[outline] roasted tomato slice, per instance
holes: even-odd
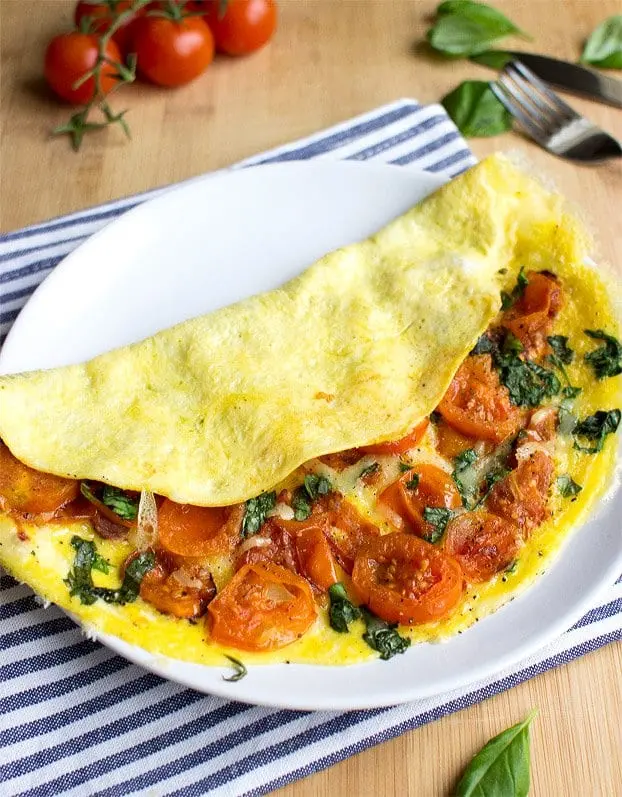
[[[353,505],[337,492],[333,492],[317,501],[314,508],[320,519],[325,515],[328,523],[327,530],[329,542],[339,563],[347,573],[351,573],[356,555],[362,546],[366,544],[368,540],[380,534],[379,528],[363,517]]]
[[[554,467],[552,459],[547,453],[538,449],[519,460],[518,466],[507,476],[495,485],[487,500],[487,506],[490,511],[516,524],[526,539],[531,531],[542,523],[548,515],[547,502]],[[527,453],[529,449],[525,446],[517,449],[517,458]]]
[[[445,551],[453,556],[458,561],[467,580],[473,582],[487,581],[496,573],[506,568],[515,558],[521,544],[521,534],[515,525],[502,518],[484,511],[465,512],[449,522],[445,535]]]
[[[446,616],[455,608],[461,597],[463,582],[462,571],[456,560],[443,551],[419,538],[405,533],[393,533],[373,539],[362,549],[356,558],[352,578],[356,587],[371,610],[384,620],[412,625],[438,620]]]
[[[435,465],[424,463],[415,466],[401,477],[395,485],[390,485],[380,496],[379,500],[407,521],[406,530],[409,526],[421,536],[425,537],[433,531],[433,526],[424,519],[425,507],[455,509],[462,505],[461,497],[451,476]]]
[[[464,451],[475,446],[479,441],[476,439],[462,434],[448,424],[442,417],[436,425],[436,447],[440,455],[447,459],[452,460]],[[489,441],[487,445],[492,446]]]
[[[429,421],[426,417],[423,421],[413,428],[411,432],[399,440],[389,441],[363,447],[363,451],[369,454],[376,455],[397,455],[402,454],[417,446],[423,437],[429,425]]]
[[[339,452],[323,455],[318,458],[321,462],[331,468],[340,472],[357,463],[364,455],[364,451],[360,447]]]
[[[186,563],[175,566],[166,554],[158,555],[155,566],[144,575],[140,588],[140,597],[161,612],[176,617],[190,619],[200,617],[205,613],[208,603],[217,593],[210,573],[199,566]]]
[[[296,573],[300,572],[295,536],[293,532],[278,524],[274,518],[265,523],[260,532],[252,536],[241,544],[237,551],[236,570],[247,564],[256,564],[264,562],[272,562],[287,568]]]
[[[0,504],[5,503],[7,509],[22,513],[37,514],[54,512],[76,498],[79,493],[79,481],[60,477],[35,470],[23,464],[12,454],[6,445],[0,441]]]
[[[304,579],[281,566],[269,563],[244,565],[233,577],[227,585],[208,606],[208,615],[210,622],[210,636],[217,643],[249,651],[262,651],[279,649],[297,640],[311,627],[316,617],[316,606],[310,586]]]
[[[325,531],[319,527],[308,527],[296,536],[296,547],[302,571],[309,581],[320,590],[325,591],[339,580],[337,573],[335,558],[327,539]]]
[[[517,432],[524,420],[524,413],[511,403],[508,390],[499,381],[498,375],[492,367],[492,361],[489,354],[469,356],[459,368],[439,406],[438,410],[449,425],[464,435],[478,439],[492,441],[498,443]]]
[[[180,556],[201,557],[225,553],[231,550],[239,539],[239,532],[244,512],[243,506],[227,507],[199,507],[176,503],[168,499],[163,502],[158,512],[159,544],[167,551]]]
[[[511,331],[522,343],[528,356],[537,358],[542,356],[547,350],[546,336],[550,333],[552,320],[557,314],[562,306],[563,298],[562,288],[554,275],[531,271],[526,274],[528,283],[521,298],[504,314],[501,322],[503,326]]]

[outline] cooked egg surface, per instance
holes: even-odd
[[[338,634],[330,628],[325,610],[320,610],[317,622],[301,640],[272,654],[253,654],[211,645],[203,618],[195,624],[162,615],[140,599],[121,608],[100,602],[86,607],[70,597],[63,581],[72,566],[74,552],[69,543],[73,534],[95,540],[100,553],[114,565],[120,565],[130,551],[130,546],[99,539],[86,524],[36,526],[23,524],[20,537],[14,521],[0,515],[0,560],[15,577],[31,585],[39,594],[77,615],[88,630],[108,632],[157,654],[208,665],[224,665],[226,652],[248,664],[290,661],[332,665],[341,665],[372,659],[377,655],[362,641],[363,624],[358,620],[347,634]],[[550,500],[551,518],[535,531],[521,552],[513,572],[500,574],[487,583],[468,586],[456,611],[444,621],[400,630],[415,642],[441,641],[463,630],[500,607],[548,569],[557,550],[573,528],[584,521],[612,481],[619,442],[616,435],[609,436],[601,453],[592,456],[573,449],[573,438],[559,435],[555,440],[556,475],[569,474],[583,489],[574,499],[562,498],[553,482]],[[574,362],[566,368],[572,383],[583,388],[572,410],[580,419],[598,410],[622,407],[622,376],[598,381],[582,357],[595,346],[582,332],[587,328],[602,328],[619,337],[620,333],[612,285],[607,284],[596,270],[573,262],[549,259],[540,263],[540,268],[549,268],[560,277],[567,300],[555,322],[553,333],[567,335],[575,354]],[[367,457],[341,473],[314,462],[312,467],[329,475],[334,487],[344,493],[354,504],[384,531],[391,531],[383,517],[376,512],[376,490],[362,483],[359,477],[364,466],[378,460],[389,479],[397,478],[397,463],[389,457]],[[419,447],[404,456],[409,462],[432,461],[451,472],[453,465],[441,459],[434,448],[434,428],[432,424]],[[118,584],[114,566],[110,575],[93,572],[95,582],[105,587]],[[300,484],[302,470],[291,475],[284,484]],[[515,280],[508,277],[503,289],[511,288]],[[222,579],[228,578],[225,563]]]
[[[457,368],[499,309],[500,283],[514,279],[519,267],[542,268],[555,264],[579,265],[588,248],[582,227],[565,210],[563,200],[500,156],[493,156],[462,175],[366,241],[332,252],[281,288],[173,327],[141,342],[97,357],[85,364],[0,378],[0,436],[19,460],[36,469],[63,476],[101,481],[126,489],[148,489],[179,502],[202,506],[234,504],[270,489],[302,463],[318,455],[403,436],[438,404]]]

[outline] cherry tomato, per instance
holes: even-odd
[[[501,323],[519,339],[529,357],[542,357],[547,350],[548,345],[546,339],[551,330],[552,321],[559,311],[563,301],[563,295],[561,286],[554,276],[538,272],[527,272],[528,283],[521,298],[504,314]]]
[[[287,568],[294,572],[299,573],[299,566],[294,533],[276,523],[276,518],[269,520],[258,534],[253,535],[248,542],[242,544],[241,552],[238,556],[236,562],[236,570],[247,564],[256,564],[264,562],[272,562]]]
[[[8,509],[21,513],[36,514],[54,512],[79,496],[79,481],[60,477],[35,470],[25,465],[16,458],[0,440],[0,505],[5,501]]]
[[[364,451],[359,448],[355,448],[340,452],[337,452],[320,456],[319,459],[322,463],[335,470],[342,471],[358,462],[364,455]]]
[[[277,22],[277,10],[275,0],[228,0],[224,14],[220,13],[220,0],[209,0],[203,3],[194,2],[196,8],[205,7],[205,18],[213,34],[217,50],[232,56],[246,55],[263,47],[274,34]]]
[[[95,66],[98,56],[98,38],[94,35],[71,32],[55,36],[50,42],[46,50],[44,70],[46,80],[51,89],[61,98],[76,105],[87,104],[93,97],[96,89],[94,78],[90,77],[80,85],[74,88],[76,82]],[[101,69],[100,86],[104,95],[108,93],[119,83],[115,77],[116,69],[111,63],[105,62]],[[109,61],[116,63],[121,62],[121,54],[114,41],[108,41],[105,50],[105,55]]]
[[[516,526],[504,519],[484,511],[480,510],[461,514],[451,520],[447,527],[444,546],[446,552],[453,556],[458,561],[467,580],[473,582],[487,581],[496,573],[506,568],[515,558],[521,544],[521,535]]]
[[[338,580],[335,560],[325,533],[323,529],[317,527],[304,529],[296,538],[296,546],[298,555],[304,575],[319,589],[325,591]]]
[[[244,511],[243,507],[237,506],[232,508],[200,507],[178,504],[168,499],[163,502],[158,512],[158,542],[168,552],[182,556],[201,557],[225,553],[231,550],[239,539],[239,531]]]
[[[463,579],[461,569],[456,560],[443,551],[419,538],[405,533],[393,533],[373,539],[362,549],[356,558],[352,575],[353,582],[372,611],[384,620],[412,625],[438,620],[448,615],[458,603],[462,593]]]
[[[516,524],[525,538],[533,529],[541,524],[548,516],[547,499],[554,468],[552,458],[542,450],[537,450],[520,461],[516,469],[494,486],[487,500],[487,506],[490,511]],[[520,447],[517,451],[517,457],[520,453]]]
[[[249,651],[275,650],[290,644],[302,636],[311,626],[316,618],[316,606],[310,586],[305,580],[287,569],[271,563],[245,565],[235,573],[232,579],[208,606],[211,638],[217,643]]]
[[[129,10],[132,6],[132,0],[108,0],[104,2],[88,2],[88,0],[79,0],[74,11],[74,20],[77,28],[80,29],[84,19],[89,17],[90,23],[89,32],[100,35],[108,31],[112,24],[119,15]],[[147,8],[143,7],[118,28],[112,37],[123,55],[127,55],[131,50],[131,46],[135,23],[138,18],[146,12]]]
[[[184,85],[202,74],[212,61],[214,53],[214,44],[212,35],[206,23],[200,17],[187,17],[177,20],[164,17],[155,17],[145,16],[137,21],[133,38],[133,47],[137,56],[138,71],[144,77],[157,85],[168,87]]]
[[[493,441],[498,443],[517,432],[524,420],[524,413],[511,403],[507,388],[501,385],[497,373],[493,369],[490,354],[468,356],[459,369],[437,409],[449,425],[462,434],[474,438]]]
[[[211,575],[198,567],[189,565],[176,568],[169,563],[166,558],[158,555],[155,566],[143,576],[140,588],[140,597],[164,614],[187,619],[199,617],[205,613],[208,604],[216,592]]]
[[[426,463],[415,466],[401,477],[394,485],[390,485],[380,496],[379,501],[386,504],[396,513],[404,518],[409,525],[404,530],[413,529],[416,533],[425,538],[434,531],[434,527],[424,519],[424,511],[426,507],[456,509],[462,505],[461,497],[451,476],[436,466]]]
[[[467,449],[472,448],[478,441],[475,439],[462,434],[449,425],[442,417],[436,425],[436,446],[439,453],[444,457],[451,460]]]
[[[423,437],[429,425],[429,421],[426,417],[423,421],[413,428],[411,432],[404,437],[398,440],[384,442],[369,446],[365,446],[363,449],[366,453],[374,455],[397,455],[402,454],[417,446]]]

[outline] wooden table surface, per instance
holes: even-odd
[[[68,110],[50,98],[41,80],[42,57],[48,38],[69,26],[73,3],[68,0],[0,0],[1,60],[0,229],[6,231],[76,209],[204,173],[402,97],[414,97],[423,102],[436,102],[462,79],[491,77],[487,70],[467,62],[448,62],[426,55],[419,46],[436,3],[422,0],[280,0],[280,28],[270,47],[247,59],[218,61],[196,82],[176,92],[135,85],[118,94],[116,104],[127,108],[134,139],[127,142],[117,129],[93,135],[76,155],[65,139],[51,139],[48,132],[67,118]],[[278,792],[283,797],[351,795],[412,795],[423,797],[449,794],[464,764],[487,739],[538,706],[541,713],[533,727],[532,794],[544,797],[622,796],[622,644],[613,644],[487,701],[374,748]],[[619,221],[622,196],[622,162],[584,169],[552,158],[516,134],[471,142],[478,157],[500,149],[521,149],[581,207],[597,233],[602,256],[622,268],[622,232]],[[497,0],[495,5],[536,38],[530,48],[573,60],[579,55],[582,40],[604,18],[620,10],[617,0]],[[571,100],[577,109],[622,138],[622,112],[586,101]]]

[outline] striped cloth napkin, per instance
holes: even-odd
[[[329,766],[361,750],[477,702],[622,637],[622,578],[601,597],[600,603],[552,645],[514,667],[464,689],[397,707],[350,712],[297,712],[254,707],[203,695],[166,681],[122,659],[98,643],[85,639],[80,630],[58,608],[42,608],[29,590],[6,575],[0,577],[0,783],[2,796],[57,797],[61,795],[120,797],[128,795],[223,796],[258,795]],[[363,160],[372,159],[454,176],[476,161],[440,105],[422,106],[411,100],[402,100],[303,140],[247,160],[238,167],[277,161],[333,157]],[[77,244],[125,211],[167,189],[161,189],[0,236],[0,340],[4,339],[19,311],[37,285]]]

